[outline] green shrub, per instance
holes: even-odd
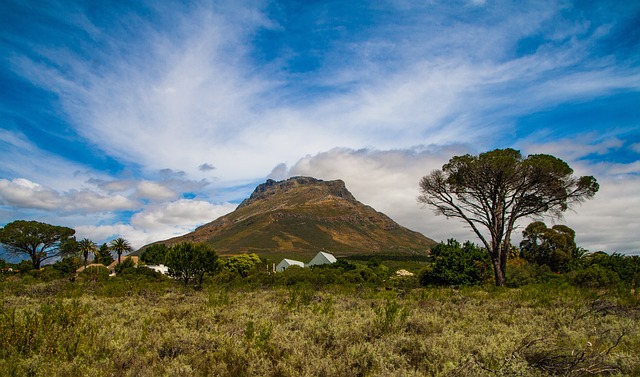
[[[102,266],[90,266],[77,275],[79,280],[86,281],[104,281],[109,279],[109,271],[106,267]]]
[[[422,285],[474,285],[482,283],[491,277],[491,262],[488,254],[486,250],[475,245],[468,241],[462,245],[457,241],[453,239],[449,239],[447,243],[440,243],[432,249],[431,254],[434,261],[432,268],[428,269],[424,271],[420,281]]]
[[[120,274],[126,270],[135,268],[135,264],[132,258],[128,257],[115,266],[115,270],[116,274]]]
[[[140,259],[148,264],[153,265],[166,264],[165,259],[166,253],[170,250],[167,246],[163,244],[155,244],[146,248],[140,255]]]
[[[549,266],[545,264],[540,265],[540,264],[529,262],[521,258],[515,258],[508,261],[507,268],[507,287],[519,287],[530,284],[548,283],[554,280],[562,279],[561,276],[553,272]]]
[[[614,271],[597,264],[594,264],[582,270],[574,271],[569,274],[575,284],[580,287],[599,288],[613,287],[618,286],[621,282],[619,275]]]

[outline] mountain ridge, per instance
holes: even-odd
[[[268,180],[254,189],[253,193],[232,212],[199,227],[185,235],[158,242],[169,246],[181,242],[203,242],[213,246],[220,255],[233,255],[247,252],[265,256],[283,256],[303,258],[314,255],[319,251],[326,251],[338,256],[370,254],[395,254],[410,255],[425,254],[435,242],[420,233],[408,229],[398,224],[386,215],[360,202],[351,194],[342,180],[326,181],[310,177],[293,177],[282,181]]]

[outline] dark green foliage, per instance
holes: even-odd
[[[82,261],[77,257],[74,256],[70,257],[66,257],[57,262],[52,267],[59,272],[61,277],[67,277],[71,276],[76,273],[76,270],[82,266]]]
[[[627,256],[617,253],[609,254],[602,252],[596,252],[580,259],[580,263],[575,265],[575,270],[570,273],[575,285],[593,287],[610,287],[620,285],[630,288],[636,288],[640,287],[640,258],[637,256]]]
[[[130,257],[126,257],[122,262],[115,266],[115,270],[116,274],[120,274],[125,271],[131,269],[135,269],[135,264],[132,258]]]
[[[141,260],[143,260],[146,264],[151,265],[156,265],[165,264],[165,256],[169,249],[166,245],[162,244],[153,244],[146,248],[140,255]]]
[[[533,222],[527,226],[523,233],[523,239],[520,244],[520,248],[522,257],[529,261],[542,265],[547,265],[555,272],[567,271],[571,262],[579,257],[583,254],[582,250],[576,246],[575,239],[575,232],[570,228],[564,225],[555,225],[549,229],[544,222]]]
[[[97,263],[104,264],[102,265],[109,266],[112,262],[113,264],[114,259],[111,254],[111,251],[109,247],[106,243],[103,243],[98,250],[95,255],[94,262]]]
[[[111,250],[116,252],[116,253],[118,257],[117,259],[119,265],[121,261],[121,255],[126,252],[130,252],[133,250],[129,242],[122,238],[120,237],[115,239],[110,242],[109,246]]]
[[[88,263],[88,259],[90,254],[95,254],[97,250],[96,244],[92,241],[89,239],[85,238],[78,242],[78,248],[82,256],[83,260],[83,266],[86,267]]]
[[[621,281],[619,276],[616,272],[597,264],[593,264],[584,269],[576,271],[570,274],[575,284],[580,287],[599,288],[615,287],[620,284]]]
[[[432,249],[431,254],[434,261],[432,268],[428,269],[423,274],[420,281],[422,285],[474,285],[479,284],[485,281],[490,277],[491,263],[489,256],[486,250],[475,245],[468,241],[462,245],[457,241],[453,239],[449,239],[446,244],[441,242]]]
[[[0,241],[5,247],[7,251],[17,256],[28,256],[32,263],[33,269],[39,269],[42,262],[49,259],[68,254],[70,250],[60,247],[74,235],[75,230],[67,227],[57,226],[52,225],[35,221],[17,220],[8,224],[0,230]]]
[[[212,248],[205,244],[194,244],[189,242],[185,242],[172,246],[165,256],[166,265],[169,269],[169,275],[181,281],[186,285],[192,281],[199,285],[201,284],[205,273],[212,273],[216,267],[218,256]]]

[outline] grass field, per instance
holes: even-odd
[[[152,282],[115,279],[103,282],[57,280],[46,283],[10,277],[0,284],[0,376],[431,376],[527,376],[640,375],[640,329],[637,297],[626,293],[587,290],[565,285],[528,286],[516,289],[480,288],[388,288],[353,286],[333,286],[315,287],[303,284],[294,286],[228,289],[211,284],[200,290],[180,286],[171,281]]]

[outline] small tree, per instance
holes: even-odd
[[[141,253],[140,258],[148,264],[165,264],[165,256],[169,249],[166,245],[162,244],[155,244],[148,247]]]
[[[125,252],[130,252],[133,250],[128,241],[123,238],[120,237],[115,239],[110,242],[110,249],[116,252],[118,257],[117,261],[119,265],[121,261],[121,255]]]
[[[529,261],[542,265],[547,265],[555,272],[565,271],[570,262],[584,254],[582,250],[576,246],[575,239],[575,232],[570,228],[564,225],[555,225],[549,229],[544,222],[533,222],[527,226],[523,233],[523,239],[520,244],[522,257]]]
[[[457,241],[453,239],[449,239],[446,244],[442,243],[437,244],[431,251],[431,256],[434,260],[433,267],[425,272],[421,279],[421,284],[426,285],[474,285],[482,282],[489,278],[491,273],[491,265],[489,256],[487,251],[479,247],[468,241],[462,245]]]
[[[229,271],[238,274],[242,277],[247,277],[252,271],[256,271],[258,267],[263,263],[259,256],[254,253],[249,254],[244,254],[230,257],[225,260],[220,260],[219,263],[221,269]]]
[[[59,226],[33,221],[17,220],[8,224],[0,230],[0,242],[5,246],[7,251],[12,254],[18,256],[28,256],[34,269],[39,269],[42,262],[52,258],[66,255],[69,252],[60,246],[74,235],[75,230],[67,227]]]
[[[517,221],[523,218],[546,215],[558,218],[572,205],[593,197],[600,187],[593,176],[573,177],[573,170],[562,160],[550,155],[531,155],[524,159],[519,151],[511,149],[504,149],[483,153],[477,156],[466,155],[453,157],[441,170],[436,170],[423,177],[419,184],[421,193],[417,200],[433,207],[436,214],[460,219],[468,224],[490,254],[492,260],[496,286],[506,286],[506,262],[511,245],[510,241],[512,233]]]
[[[201,284],[205,273],[211,273],[215,270],[218,257],[214,250],[209,246],[205,244],[195,244],[188,242],[177,244],[170,248],[165,257],[165,261],[168,268],[168,274],[173,277],[181,281],[186,285],[192,280],[199,285]]]
[[[87,266],[88,258],[90,253],[94,253],[95,254],[97,250],[96,244],[92,241],[86,238],[85,238],[78,242],[79,249],[82,254],[84,264],[83,264],[86,269]]]
[[[111,251],[109,247],[106,243],[103,243],[97,251],[96,255],[95,256],[95,262],[98,263],[108,266],[115,260],[112,256]]]

